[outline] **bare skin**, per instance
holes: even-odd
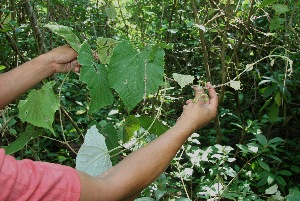
[[[21,65],[8,72],[0,74],[0,109],[2,109],[7,105],[29,89],[44,79],[56,73],[62,72],[67,72],[73,69],[75,72],[79,72],[79,66],[76,59],[78,54],[71,48],[67,45],[65,45],[54,49],[49,52],[44,54]]]
[[[192,100],[188,100],[183,108],[183,113],[178,119],[175,125],[159,137],[147,145],[132,153],[118,164],[99,176],[95,177],[90,176],[80,171],[77,171],[81,182],[81,201],[106,201],[133,200],[141,191],[162,174],[178,151],[191,134],[211,121],[216,116],[218,103],[218,98],[215,90],[211,84],[207,83],[208,93],[208,97],[202,95],[206,93],[198,87],[194,88],[196,97]],[[77,53],[67,45],[56,48],[6,73],[0,74],[0,109],[4,107],[26,91],[42,80],[56,73],[63,72],[67,72],[71,70],[78,72],[80,67],[77,62]]]
[[[136,195],[158,177],[166,168],[183,144],[194,131],[208,123],[216,116],[218,101],[218,99],[215,91],[211,85],[207,84],[210,99],[204,102],[200,95],[204,93],[204,91],[196,88],[195,93],[195,97],[200,101],[193,102],[192,100],[188,100],[183,112],[176,124],[165,133],[147,145],[132,153],[118,164],[103,174],[96,177],[92,177],[78,171],[82,184],[81,200],[86,201],[103,200],[107,201],[128,200],[133,200]]]

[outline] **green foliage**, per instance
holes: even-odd
[[[195,17],[191,4],[184,1],[112,1],[108,2],[96,1],[30,1],[37,20],[37,25],[30,21],[22,1],[17,0],[1,3],[0,18],[3,23],[0,29],[0,72],[4,73],[13,67],[59,45],[68,43],[79,53],[78,60],[82,66],[80,73],[58,74],[50,78],[41,89],[39,85],[0,112],[0,145],[20,159],[29,158],[75,166],[76,155],[88,128],[94,125],[105,138],[99,146],[109,154],[113,165],[117,164],[124,156],[155,139],[175,123],[186,100],[193,98],[191,94],[192,88],[183,86],[209,81],[214,84],[219,94],[219,119],[193,134],[177,155],[163,175],[141,194],[142,200],[299,200],[300,151],[299,146],[299,88],[300,84],[299,55],[299,1],[267,0],[253,1],[243,0],[236,2],[230,1],[194,1],[199,22],[195,23]],[[174,75],[186,75],[188,79],[175,78]],[[56,132],[55,136],[49,133],[49,129]],[[100,157],[96,165],[101,165]],[[54,109],[48,106],[54,104]]]
[[[98,56],[102,64],[108,64],[110,60],[110,57],[112,53],[113,47],[115,46],[116,42],[116,41],[110,38],[106,38],[98,37],[96,43],[97,41],[97,50]]]
[[[31,125],[28,125],[25,131],[19,135],[18,139],[13,142],[7,146],[5,148],[5,153],[8,154],[12,154],[16,152],[21,150],[29,141],[35,138],[36,138],[42,134],[42,133],[41,129],[39,129]]]
[[[90,103],[89,110],[91,113],[99,111],[104,106],[112,104],[113,100],[113,95],[108,82],[108,77],[107,70],[102,64],[98,64],[94,62],[93,54],[91,49],[89,45],[85,42],[81,47],[78,53],[78,61],[82,66],[80,76],[80,80],[86,83],[90,93],[91,102]]]
[[[164,67],[164,50],[159,49],[154,53],[155,57],[153,60],[149,58],[152,52],[152,48],[148,47],[138,52],[128,41],[124,41],[117,44],[113,51],[110,62],[108,66],[108,76],[111,87],[115,89],[118,94],[123,101],[129,112],[145,97],[149,94],[154,93],[158,90],[159,86],[163,83]]]
[[[274,3],[278,1],[276,0],[263,0],[261,4],[260,3],[260,8],[262,8],[269,5]]]
[[[64,38],[67,42],[74,50],[78,52],[80,48],[80,42],[78,37],[73,33],[71,28],[66,26],[55,24],[48,24],[44,26],[50,29],[51,31],[60,36]]]
[[[53,134],[55,133],[54,128],[53,130],[52,124],[54,120],[54,113],[58,110],[59,106],[59,101],[54,93],[52,88],[55,84],[56,83],[52,81],[47,83],[39,90],[33,90],[29,93],[27,98],[25,100],[21,100],[18,106],[19,110],[19,115],[20,119],[24,122],[28,122],[36,126],[49,129]]]

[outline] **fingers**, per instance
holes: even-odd
[[[72,61],[64,64],[59,64],[63,66],[60,72],[67,72],[73,70],[75,72],[79,72],[81,66],[80,65],[77,61],[76,59]]]
[[[191,99],[186,101],[186,105],[183,106],[183,110],[184,109],[191,103],[196,103],[198,102],[203,103],[208,106],[209,104],[212,108],[216,108],[218,104],[218,97],[215,90],[212,85],[208,82],[206,85],[206,86],[208,90],[208,95],[205,93],[203,88],[198,86],[193,86],[195,93],[194,99]]]
[[[218,104],[218,97],[215,90],[213,86],[208,82],[206,85],[208,89],[209,95],[210,98],[209,103],[213,108],[217,108]]]
[[[186,101],[186,104],[189,104],[193,101],[190,99]]]
[[[195,93],[195,95],[194,95],[196,99],[200,99],[202,94],[204,93],[204,91],[202,87],[198,86],[193,86]]]

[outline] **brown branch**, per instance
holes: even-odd
[[[201,46],[203,50],[204,58],[203,56],[204,60],[205,61],[203,61],[206,72],[206,77],[207,77],[209,82],[213,81],[211,79],[210,68],[208,62],[208,54],[206,45],[205,40],[204,34],[203,30],[199,29],[200,38],[201,42]],[[191,0],[191,4],[194,15],[195,16],[196,24],[201,25],[200,21],[198,17],[197,11],[194,0]]]
[[[177,2],[177,0],[174,0],[170,16],[169,20],[168,29],[171,29],[173,17],[174,12],[176,8]],[[170,33],[171,32],[167,31],[166,41],[169,42],[170,34]]]
[[[126,21],[122,11],[121,5],[119,0],[117,0],[118,5],[121,17],[125,27],[126,31],[126,32],[127,37],[129,37],[129,27],[126,23]]]
[[[19,57],[22,63],[25,63],[26,61],[26,60],[20,52],[18,47],[14,39],[6,32],[5,33],[6,39],[7,39],[9,43],[12,48],[16,53]],[[0,23],[0,28],[3,29],[5,29],[3,25],[1,24]]]
[[[84,139],[83,136],[83,135],[80,130],[77,124],[76,123],[68,113],[64,107],[62,106],[61,105],[61,110],[66,118],[69,120],[76,130],[79,136],[81,136],[82,140]]]
[[[204,56],[204,61],[203,61],[206,72],[206,76],[209,82],[211,82],[212,81],[209,64],[208,63],[208,54],[206,46],[204,34],[203,30],[199,29],[201,44]],[[216,131],[216,142],[217,144],[221,144],[222,142],[222,135],[219,118],[218,116],[214,119],[214,123]],[[194,0],[191,0],[191,5],[195,18],[197,24],[201,26],[200,21],[198,17],[196,6]]]
[[[226,85],[224,85],[227,81],[227,71],[225,59],[226,42],[226,38],[223,33],[220,33],[222,37],[220,38],[222,38],[221,55],[221,81],[222,85],[220,90],[219,101],[220,102],[224,101],[223,100],[224,95],[225,93]]]
[[[47,52],[47,48],[46,47],[43,39],[43,35],[38,25],[36,14],[35,14],[33,9],[30,3],[30,0],[26,0],[26,8],[27,14],[30,20],[31,26],[34,33],[34,36],[37,42],[38,49],[38,53],[41,54]]]

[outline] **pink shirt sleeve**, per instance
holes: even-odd
[[[27,200],[34,201],[40,200],[55,201],[78,201],[80,197],[81,186],[79,177],[75,169],[61,165],[42,162],[36,162],[29,160],[17,160],[11,156],[6,156],[4,150],[0,148],[0,200],[13,201],[23,201]]]

